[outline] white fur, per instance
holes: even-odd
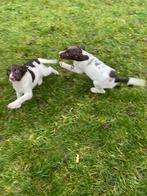
[[[43,63],[50,63],[55,64],[58,62],[55,60],[51,60],[43,59],[39,58],[38,60],[42,63],[39,64],[35,62],[32,63],[36,66],[34,67],[30,67],[27,69],[32,70],[32,71],[35,75],[35,79],[36,80],[32,81],[32,77],[29,71],[26,72],[20,81],[14,81],[16,82],[11,81],[12,83],[12,85],[16,92],[17,98],[17,99],[9,104],[8,105],[7,107],[11,109],[13,109],[20,108],[23,102],[32,98],[33,92],[32,94],[32,90],[37,84],[40,85],[42,84],[42,78],[51,74],[52,73],[56,74],[57,75],[59,74],[58,71],[57,71],[50,66],[48,67],[44,66]],[[9,77],[10,79],[10,76]]]
[[[145,86],[145,80],[133,78],[130,78],[127,84],[128,85],[132,85],[141,86]]]
[[[86,55],[90,58],[88,60],[82,61],[73,61],[73,65],[70,65],[62,61],[59,62],[60,66],[70,71],[80,74],[84,73],[93,81],[94,87],[89,90],[94,93],[99,93],[104,94],[105,92],[104,88],[105,89],[110,88],[110,89],[116,86],[118,83],[115,82],[115,78],[110,77],[109,75],[111,71],[115,71],[116,70],[112,68],[107,65],[91,54],[83,50],[82,49],[82,54],[85,55]],[[145,81],[140,79],[130,78],[128,85],[131,84],[136,85],[143,86],[145,85]],[[58,54],[60,54],[65,51],[62,51]]]

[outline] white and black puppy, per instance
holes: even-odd
[[[50,60],[39,58],[38,59],[32,60],[23,65],[20,65],[12,64],[8,70],[7,69],[7,74],[12,85],[16,92],[17,99],[11,103],[7,106],[8,108],[13,109],[20,108],[23,102],[32,98],[33,92],[32,94],[32,90],[37,84],[40,85],[42,84],[42,78],[51,74],[52,73],[56,74],[56,75],[60,74],[56,70],[49,66],[50,67],[47,67],[43,64],[55,64],[58,62],[55,60]]]
[[[120,83],[124,83],[128,85],[145,86],[145,80],[133,78],[122,78],[118,76],[115,70],[107,65],[91,54],[85,51],[79,47],[77,46],[72,46],[68,48],[67,48],[63,51],[59,52],[60,59],[74,60],[73,61],[73,65],[70,65],[66,63],[61,61],[59,64],[60,64],[60,66],[70,71],[80,74],[85,73],[93,82],[94,86],[95,87],[91,88],[91,92],[96,93],[105,93],[105,89],[110,88],[110,89],[114,87]]]

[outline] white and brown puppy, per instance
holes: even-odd
[[[114,69],[110,67],[101,61],[96,57],[77,46],[72,46],[58,53],[61,59],[73,60],[73,65],[70,65],[64,62],[60,61],[60,66],[70,71],[80,74],[85,73],[93,82],[94,86],[95,87],[91,88],[91,92],[96,93],[105,93],[105,89],[110,88],[110,89],[114,87],[120,83],[124,83],[128,85],[145,86],[145,80],[133,78],[122,78],[118,76]]]
[[[47,67],[43,64],[55,64],[58,62],[55,60],[50,60],[39,58],[38,59],[32,60],[23,65],[20,65],[12,64],[8,70],[7,69],[7,74],[12,85],[16,92],[17,99],[11,103],[7,106],[8,108],[13,109],[20,108],[23,102],[32,98],[33,92],[32,94],[32,90],[37,84],[40,85],[42,84],[42,78],[51,74],[52,73],[56,74],[56,75],[60,74],[56,70],[49,66],[50,67]]]

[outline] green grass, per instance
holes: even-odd
[[[146,23],[145,0],[88,0],[39,0],[14,0],[0,0],[0,70],[1,74],[0,81],[0,195],[29,196],[45,195],[50,196],[85,196],[114,195],[143,196],[147,195],[147,150],[146,146],[147,142],[146,131],[147,131],[146,88],[128,88],[124,86],[118,89],[108,90],[105,95],[97,95],[90,93],[91,82],[86,76],[73,74],[61,68],[56,64],[55,68],[61,73],[59,77],[52,75],[44,79],[43,85],[34,89],[33,99],[25,103],[20,109],[11,111],[6,108],[7,104],[15,99],[15,93],[8,81],[5,73],[8,66],[12,63],[22,63],[29,59],[38,57],[51,58],[57,58],[60,50],[67,46],[76,44],[85,46],[87,51],[92,53],[111,66],[117,69],[123,75],[143,78],[147,79],[147,74],[145,54],[146,36]],[[76,163],[77,153],[80,157],[80,162]]]

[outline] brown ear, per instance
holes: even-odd
[[[84,61],[89,59],[88,55],[81,55],[79,59],[79,61]]]
[[[21,67],[22,74],[24,74],[27,70],[28,68],[24,65],[22,66]]]

